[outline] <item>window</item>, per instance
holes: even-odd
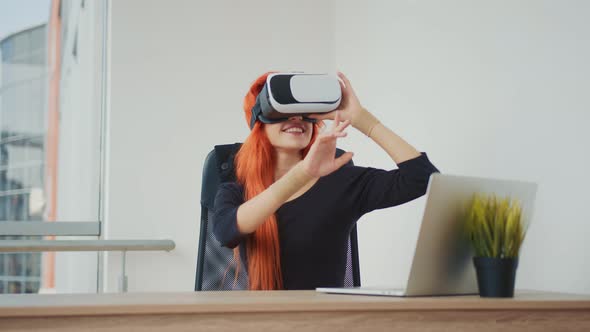
[[[41,222],[78,222],[99,223],[101,219],[101,189],[103,94],[104,60],[102,56],[105,43],[106,1],[84,2],[80,0],[3,0],[0,6],[0,26],[0,240],[42,239],[44,236],[2,232],[7,229],[21,229],[22,223]],[[69,253],[0,253],[0,293],[24,293],[96,290],[97,279],[88,281],[87,275],[97,275],[98,258],[95,252],[73,255]],[[80,278],[67,274],[81,260],[97,262],[91,265],[94,270],[81,272]]]

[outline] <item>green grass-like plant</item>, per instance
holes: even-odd
[[[477,257],[510,258],[514,258],[518,257],[519,251],[525,236],[526,232],[522,223],[522,212],[520,204],[517,200],[511,199],[507,197],[499,199],[494,195],[474,194],[471,200],[468,204],[464,216],[464,226],[465,234],[468,238]]]

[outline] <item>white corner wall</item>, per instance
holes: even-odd
[[[586,257],[590,249],[590,211],[585,208],[589,199],[590,175],[590,156],[588,152],[590,113],[590,3],[586,1],[346,1],[340,2],[335,11],[336,65],[348,73],[363,103],[391,128],[428,155],[443,173],[536,181],[539,186],[533,223],[523,246],[516,288],[590,293],[590,261]],[[424,202],[420,200],[411,204],[369,215],[360,223],[361,272],[364,284],[405,283],[417,234],[420,208]],[[349,139],[357,163],[376,164],[381,167],[390,167],[391,162],[377,146],[364,147],[360,140]]]
[[[252,80],[266,70],[330,71],[337,68],[347,73],[363,103],[392,129],[428,155],[442,172],[535,181],[540,184],[534,220],[524,246],[517,279],[518,288],[590,293],[590,262],[583,256],[588,250],[590,213],[583,208],[588,199],[590,159],[586,147],[590,134],[584,129],[590,118],[589,76],[590,3],[582,1],[352,1],[255,1],[154,1],[111,1],[110,89],[108,179],[105,238],[171,238],[178,246],[172,253],[128,253],[129,291],[187,291],[193,289],[198,234],[201,163],[214,144],[242,141],[248,132],[241,110],[242,98]],[[361,274],[364,285],[405,284],[423,202],[421,198],[407,205],[373,213],[362,219],[360,227]],[[354,151],[356,164],[387,168],[395,167],[386,154],[364,137],[351,131],[340,147]],[[104,291],[116,291],[120,255],[116,253],[105,255]]]

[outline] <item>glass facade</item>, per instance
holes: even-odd
[[[100,221],[101,153],[102,125],[103,30],[106,21],[103,1],[86,2],[79,0],[49,0],[30,2],[18,0],[5,0],[0,3],[0,21],[15,22],[8,30],[0,23],[0,225],[4,222]],[[60,280],[65,289],[76,283],[76,278],[70,275],[80,263],[75,260],[96,261],[96,252],[80,256],[57,253],[0,253],[0,293],[30,293],[59,291]],[[37,24],[20,26],[17,20],[7,20],[11,14],[20,18],[37,11]],[[14,235],[0,235],[0,240],[49,239],[53,237]],[[81,275],[97,275],[97,262],[91,271],[80,271]],[[92,281],[86,288],[92,290]]]
[[[18,221],[22,222],[43,220],[45,188],[44,173],[45,146],[44,142],[45,126],[45,116],[47,112],[47,34],[46,23],[15,33],[3,39],[0,43],[2,69],[0,83],[0,221]],[[0,255],[0,293],[32,293],[39,291],[41,279],[41,253],[9,253]],[[10,237],[6,236],[2,239],[30,239],[39,237]]]

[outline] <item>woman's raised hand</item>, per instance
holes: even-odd
[[[363,110],[364,110],[348,78],[342,73],[338,71],[338,76],[340,80],[342,95],[342,100],[337,110],[332,112],[320,114],[313,114],[308,117],[321,120],[334,120],[336,112],[341,111],[339,115],[341,120],[349,120],[354,127],[356,118],[360,117]]]
[[[337,138],[346,137],[347,133],[344,131],[350,124],[350,120],[340,121],[340,111],[335,111],[333,124],[330,128],[320,133],[302,162],[304,170],[311,176],[315,177],[319,177],[327,175],[338,169],[350,161],[353,156],[353,152],[347,152],[335,159],[336,147]]]
[[[338,71],[342,93],[342,100],[337,110],[332,112],[320,114],[313,114],[308,116],[311,118],[321,120],[334,120],[336,112],[340,112],[339,117],[343,120],[349,120],[351,125],[356,129],[368,136],[370,136],[372,130],[379,121],[376,117],[364,108],[361,104],[348,78],[342,73]]]

